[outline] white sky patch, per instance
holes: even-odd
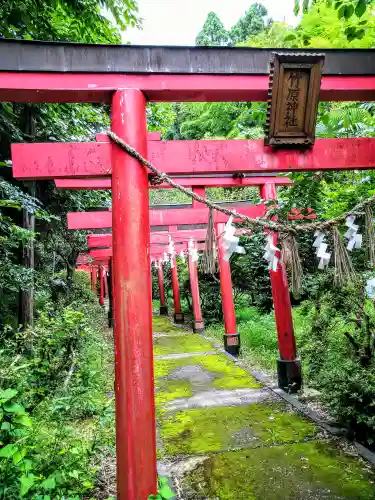
[[[139,0],[139,9],[140,15],[143,20],[143,30],[129,29],[123,35],[123,41],[143,45],[195,45],[195,37],[201,29],[209,12],[213,11],[217,13],[227,29],[231,28],[246,11],[255,0]],[[297,20],[293,12],[294,0],[263,0],[260,2],[267,8],[269,17],[276,21],[283,21],[296,26]]]

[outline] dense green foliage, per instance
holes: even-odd
[[[112,341],[110,335],[106,338],[105,318],[94,294],[90,291],[88,275],[84,272],[77,272],[70,288],[61,285],[66,282],[66,276],[60,275],[59,293],[43,294],[37,298],[38,308],[34,327],[15,332],[9,326],[1,332],[0,369],[1,384],[0,397],[0,473],[1,479],[0,498],[15,499],[22,497],[48,499],[80,499],[95,487],[102,454],[105,446],[113,450],[114,442],[112,380]]]
[[[344,19],[349,21],[349,23],[345,30],[345,36],[349,42],[356,39],[361,39],[365,36],[367,29],[367,25],[366,20],[361,18],[365,15],[364,14],[372,9],[374,5],[374,0],[325,0],[326,5],[330,8],[333,6],[338,19]],[[302,11],[306,13],[317,5],[315,4],[321,4],[320,0],[295,0],[295,15]]]
[[[2,168],[0,191],[1,204],[0,221],[2,243],[0,253],[1,268],[0,283],[2,299],[0,307],[0,325],[9,324],[14,327],[30,321],[19,312],[22,297],[19,292],[30,294],[34,286],[38,289],[48,288],[51,277],[61,269],[67,269],[71,279],[78,253],[86,248],[85,240],[80,232],[67,232],[65,214],[71,210],[83,210],[89,207],[110,205],[110,196],[104,192],[58,192],[51,182],[20,183],[11,179],[10,162],[10,146],[11,142],[36,141],[77,141],[93,139],[95,133],[107,128],[109,123],[108,109],[102,106],[63,104],[22,104],[0,103],[0,164]],[[89,0],[62,2],[58,0],[51,2],[29,0],[25,2],[2,2],[0,21],[0,37],[13,38],[77,41],[95,43],[119,43],[121,38],[118,30],[137,23],[137,4],[132,0]],[[35,253],[35,267],[22,258],[22,250],[29,248]],[[27,228],[22,227],[26,215],[37,220]],[[113,18],[113,23],[106,16],[107,12]]]

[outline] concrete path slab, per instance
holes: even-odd
[[[197,408],[203,408],[219,406],[234,406],[247,405],[253,403],[257,403],[271,398],[269,391],[262,389],[248,389],[219,390],[203,391],[190,397],[174,399],[168,403],[166,407],[168,411],[176,411]]]

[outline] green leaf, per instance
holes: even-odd
[[[56,487],[56,483],[55,476],[53,475],[51,475],[41,483],[41,487],[45,489],[53,489]]]
[[[355,11],[355,15],[358,17],[360,17],[366,12],[367,4],[366,0],[359,0],[356,6]]]
[[[296,39],[296,34],[294,33],[289,33],[289,34],[285,36],[284,40],[287,41],[293,40]]]
[[[348,19],[353,15],[354,11],[354,6],[352,5],[347,5],[345,8],[344,15],[345,19]]]
[[[158,492],[160,496],[161,496],[163,500],[168,500],[174,497],[175,497],[175,493],[173,492],[169,486],[168,479],[169,478],[164,477],[160,477],[158,480],[158,487],[159,485]]]
[[[346,7],[347,6],[343,5],[338,9],[338,18],[340,19],[345,16]]]
[[[86,480],[82,482],[82,485],[86,488],[90,489],[94,487],[94,485],[91,481],[87,480]]]
[[[365,30],[363,29],[359,29],[361,30],[357,30],[356,33],[356,38],[358,39],[362,39],[365,34]]]
[[[0,449],[0,458],[7,458],[11,457],[18,451],[18,447],[16,445],[12,444],[9,444],[4,447]]]
[[[16,403],[5,403],[4,406],[4,410],[9,413],[24,414],[25,412],[25,411],[24,407]]]
[[[13,455],[13,462],[15,465],[19,463],[25,456],[27,452],[27,447],[26,449],[25,447],[20,450],[16,450],[18,451]]]
[[[8,422],[3,422],[1,425],[0,429],[3,430],[10,430],[10,423]]]
[[[20,415],[15,418],[14,421],[16,423],[23,426],[32,426],[32,421],[28,415]]]
[[[71,477],[77,479],[79,478],[79,472],[76,470],[72,470],[74,471],[71,471],[67,474]]]
[[[20,496],[25,496],[26,494],[35,483],[37,477],[33,474],[31,473],[27,475],[22,475],[20,478],[21,487],[20,488]]]
[[[0,403],[4,403],[8,401],[18,394],[18,391],[14,389],[7,389],[3,391],[0,391]]]
[[[23,472],[27,472],[31,470],[32,470],[33,466],[33,462],[32,461],[28,459],[24,459],[20,467],[20,468]]]
[[[336,10],[342,5],[342,1],[337,1],[336,3],[335,1],[334,8]]]

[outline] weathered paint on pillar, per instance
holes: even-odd
[[[168,309],[165,297],[164,285],[164,281],[163,264],[160,262],[157,270],[158,274],[159,295],[160,299],[160,315],[167,315],[168,313]]]
[[[91,269],[91,288],[94,293],[97,293],[97,268],[93,267]]]
[[[104,306],[104,270],[103,266],[100,266],[99,269],[99,285],[100,289],[99,300],[99,304],[102,306]]]
[[[220,223],[216,225],[216,233],[218,244],[218,259],[220,278],[220,284],[222,303],[222,308],[224,320],[224,326],[225,330],[224,341],[225,350],[233,355],[238,355],[240,351],[240,336],[237,330],[232,283],[230,266],[229,262],[224,259],[224,251],[221,244],[221,235],[224,233],[225,223]]]
[[[156,494],[157,485],[153,358],[151,284],[149,219],[148,172],[137,161],[117,146],[112,145],[113,278],[115,306],[114,313],[116,413],[117,489],[117,498],[121,500],[146,500],[149,495]],[[144,95],[139,90],[120,90],[114,93],[112,103],[112,130],[145,157],[147,157],[146,102]]]
[[[180,295],[179,288],[178,273],[177,264],[175,256],[173,256],[173,266],[171,266],[172,288],[173,292],[174,308],[174,321],[177,323],[184,323],[184,315],[181,309]]]
[[[280,357],[278,361],[278,375],[279,387],[287,391],[295,392],[299,390],[302,384],[301,369],[300,363],[296,355],[296,347],[292,316],[291,303],[287,275],[283,264],[279,262],[277,271],[270,270],[270,275],[278,340],[278,345]],[[260,186],[260,195],[263,200],[277,200],[276,184],[265,184]],[[277,247],[277,234],[273,234],[274,239],[274,243]]]
[[[193,311],[193,329],[194,333],[204,333],[204,326],[201,309],[199,289],[199,285],[197,268],[197,264],[193,260],[192,256],[189,253],[188,260],[189,274],[192,299]]]

